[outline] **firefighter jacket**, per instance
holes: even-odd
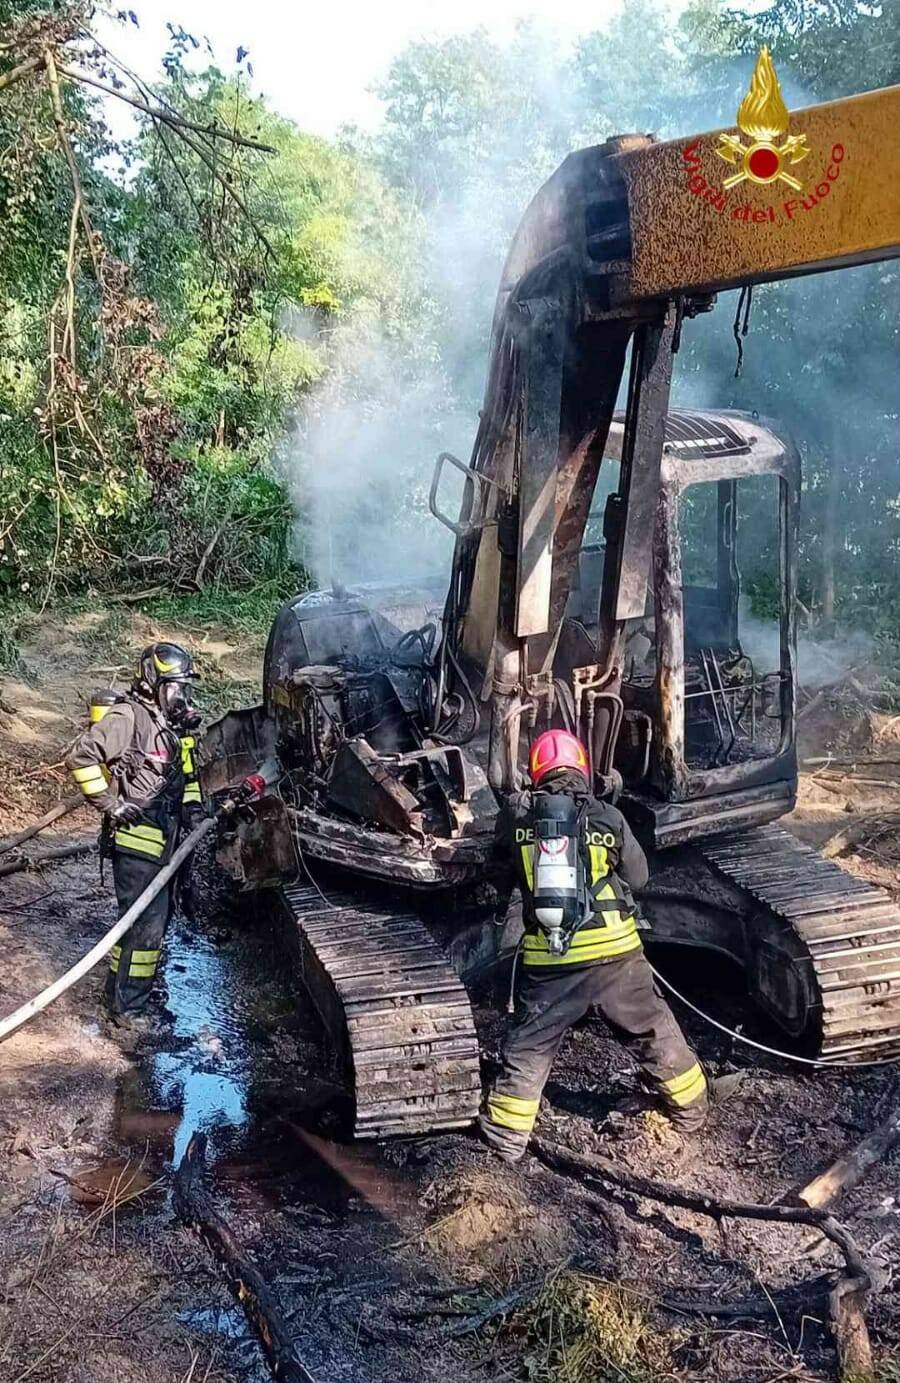
[[[512,869],[522,893],[524,931],[522,963],[529,968],[572,967],[609,961],[641,947],[631,889],[641,889],[648,881],[647,858],[621,813],[615,807],[584,793],[573,794],[582,807],[583,849],[591,911],[575,930],[567,950],[559,956],[550,951],[546,935],[535,917],[532,895],[534,872],[534,837],[531,790],[511,795],[501,810],[496,825],[496,841],[499,859]]]
[[[187,747],[155,704],[133,695],[116,703],[80,737],[65,761],[74,779],[86,797],[103,812],[111,812],[124,801],[140,807],[141,817],[135,824],[117,824],[114,836],[115,847],[162,863],[173,850],[180,821],[186,809],[200,800],[193,754],[193,737]]]

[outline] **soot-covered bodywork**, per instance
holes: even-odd
[[[643,900],[651,938],[718,949],[744,966],[753,994],[783,1028],[814,1051],[841,1056],[900,1048],[900,924],[891,900],[805,850],[773,823],[793,806],[795,790],[795,548],[799,487],[797,452],[781,427],[747,414],[678,411],[671,404],[673,361],[692,322],[713,308],[717,290],[898,254],[896,214],[868,216],[865,241],[848,238],[844,220],[820,220],[818,234],[769,243],[755,260],[749,229],[684,189],[685,158],[700,159],[707,180],[716,172],[715,133],[660,146],[645,136],[623,136],[571,155],[532,199],[506,257],[494,314],[485,397],[470,461],[440,457],[429,496],[433,514],[452,530],[456,544],[445,594],[403,601],[393,593],[334,590],[298,597],[279,612],[267,649],[262,706],[227,717],[206,737],[207,784],[219,787],[258,751],[275,751],[284,771],[280,789],[222,843],[222,857],[243,884],[299,880],[290,911],[301,933],[306,980],[327,1023],[343,1013],[362,1101],[369,1071],[387,1072],[361,1123],[367,1130],[461,1121],[477,1100],[470,1013],[414,916],[345,901],[343,916],[320,915],[311,860],[341,867],[349,875],[432,892],[485,880],[498,800],[521,785],[530,741],[548,725],[566,726],[585,740],[595,791],[621,791],[620,804],[653,856],[653,888]],[[843,114],[889,132],[899,93],[894,90],[820,108],[823,131]],[[763,553],[771,574],[765,608],[753,609],[742,576],[749,543]],[[419,1047],[428,1048],[401,1112],[390,1101],[391,1081]],[[461,512],[442,499],[448,466],[465,475]],[[381,1057],[378,1042],[403,1010],[405,1018]],[[683,221],[674,237],[664,234],[671,201]],[[444,941],[452,936],[458,890],[446,910]],[[863,204],[876,197],[874,181],[856,187]]]
[[[434,654],[440,621],[440,591],[426,588],[411,591],[392,588],[311,592],[284,604],[273,625],[265,652],[262,706],[230,716],[212,728],[205,747],[210,786],[217,787],[264,750],[274,752],[285,772],[277,800],[282,804],[283,831],[267,826],[278,860],[266,861],[255,848],[241,854],[240,843],[257,834],[247,818],[228,861],[232,873],[244,883],[270,883],[282,877],[289,836],[298,869],[305,857],[377,879],[424,888],[468,883],[488,862],[497,805],[476,750],[466,750],[478,734],[479,707],[472,689],[442,695],[443,715],[436,716],[435,701],[440,692]],[[235,753],[243,738],[246,752]]]

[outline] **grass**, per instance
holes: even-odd
[[[668,1340],[652,1326],[643,1299],[623,1286],[563,1269],[549,1278],[538,1296],[511,1317],[500,1333],[504,1343],[514,1345],[521,1363],[522,1375],[529,1383],[652,1383],[672,1370]]]
[[[0,673],[20,675],[24,669],[19,648],[15,639],[4,630],[0,630]]]
[[[247,591],[227,591],[211,587],[195,593],[163,595],[146,600],[135,607],[152,619],[172,623],[221,624],[255,634],[268,631],[277,611],[284,602],[304,589],[303,579],[297,573],[290,573],[287,580],[273,581]]]

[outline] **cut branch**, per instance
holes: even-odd
[[[55,821],[75,810],[88,802],[80,791],[63,799],[45,813],[28,827],[17,834],[0,843],[0,855],[10,852],[38,834]]]
[[[825,1171],[795,1192],[792,1197],[809,1207],[820,1208],[830,1204],[840,1195],[856,1186],[865,1176],[900,1140],[900,1110],[898,1110],[839,1158]]]
[[[51,848],[34,856],[17,858],[0,864],[0,877],[32,869],[37,869],[44,865],[90,853],[96,849],[96,842],[92,841]]]
[[[173,1205],[177,1215],[188,1227],[194,1230],[224,1269],[228,1284],[259,1340],[274,1377],[284,1383],[315,1383],[311,1375],[297,1359],[289,1328],[274,1293],[237,1240],[231,1229],[215,1208],[203,1183],[206,1141],[205,1134],[194,1134],[174,1177]]]

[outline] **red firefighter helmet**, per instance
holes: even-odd
[[[581,772],[587,781],[589,774],[587,752],[580,740],[568,731],[557,729],[551,729],[541,734],[533,743],[530,754],[529,769],[533,785],[537,785],[548,773],[561,769],[572,769]]]

